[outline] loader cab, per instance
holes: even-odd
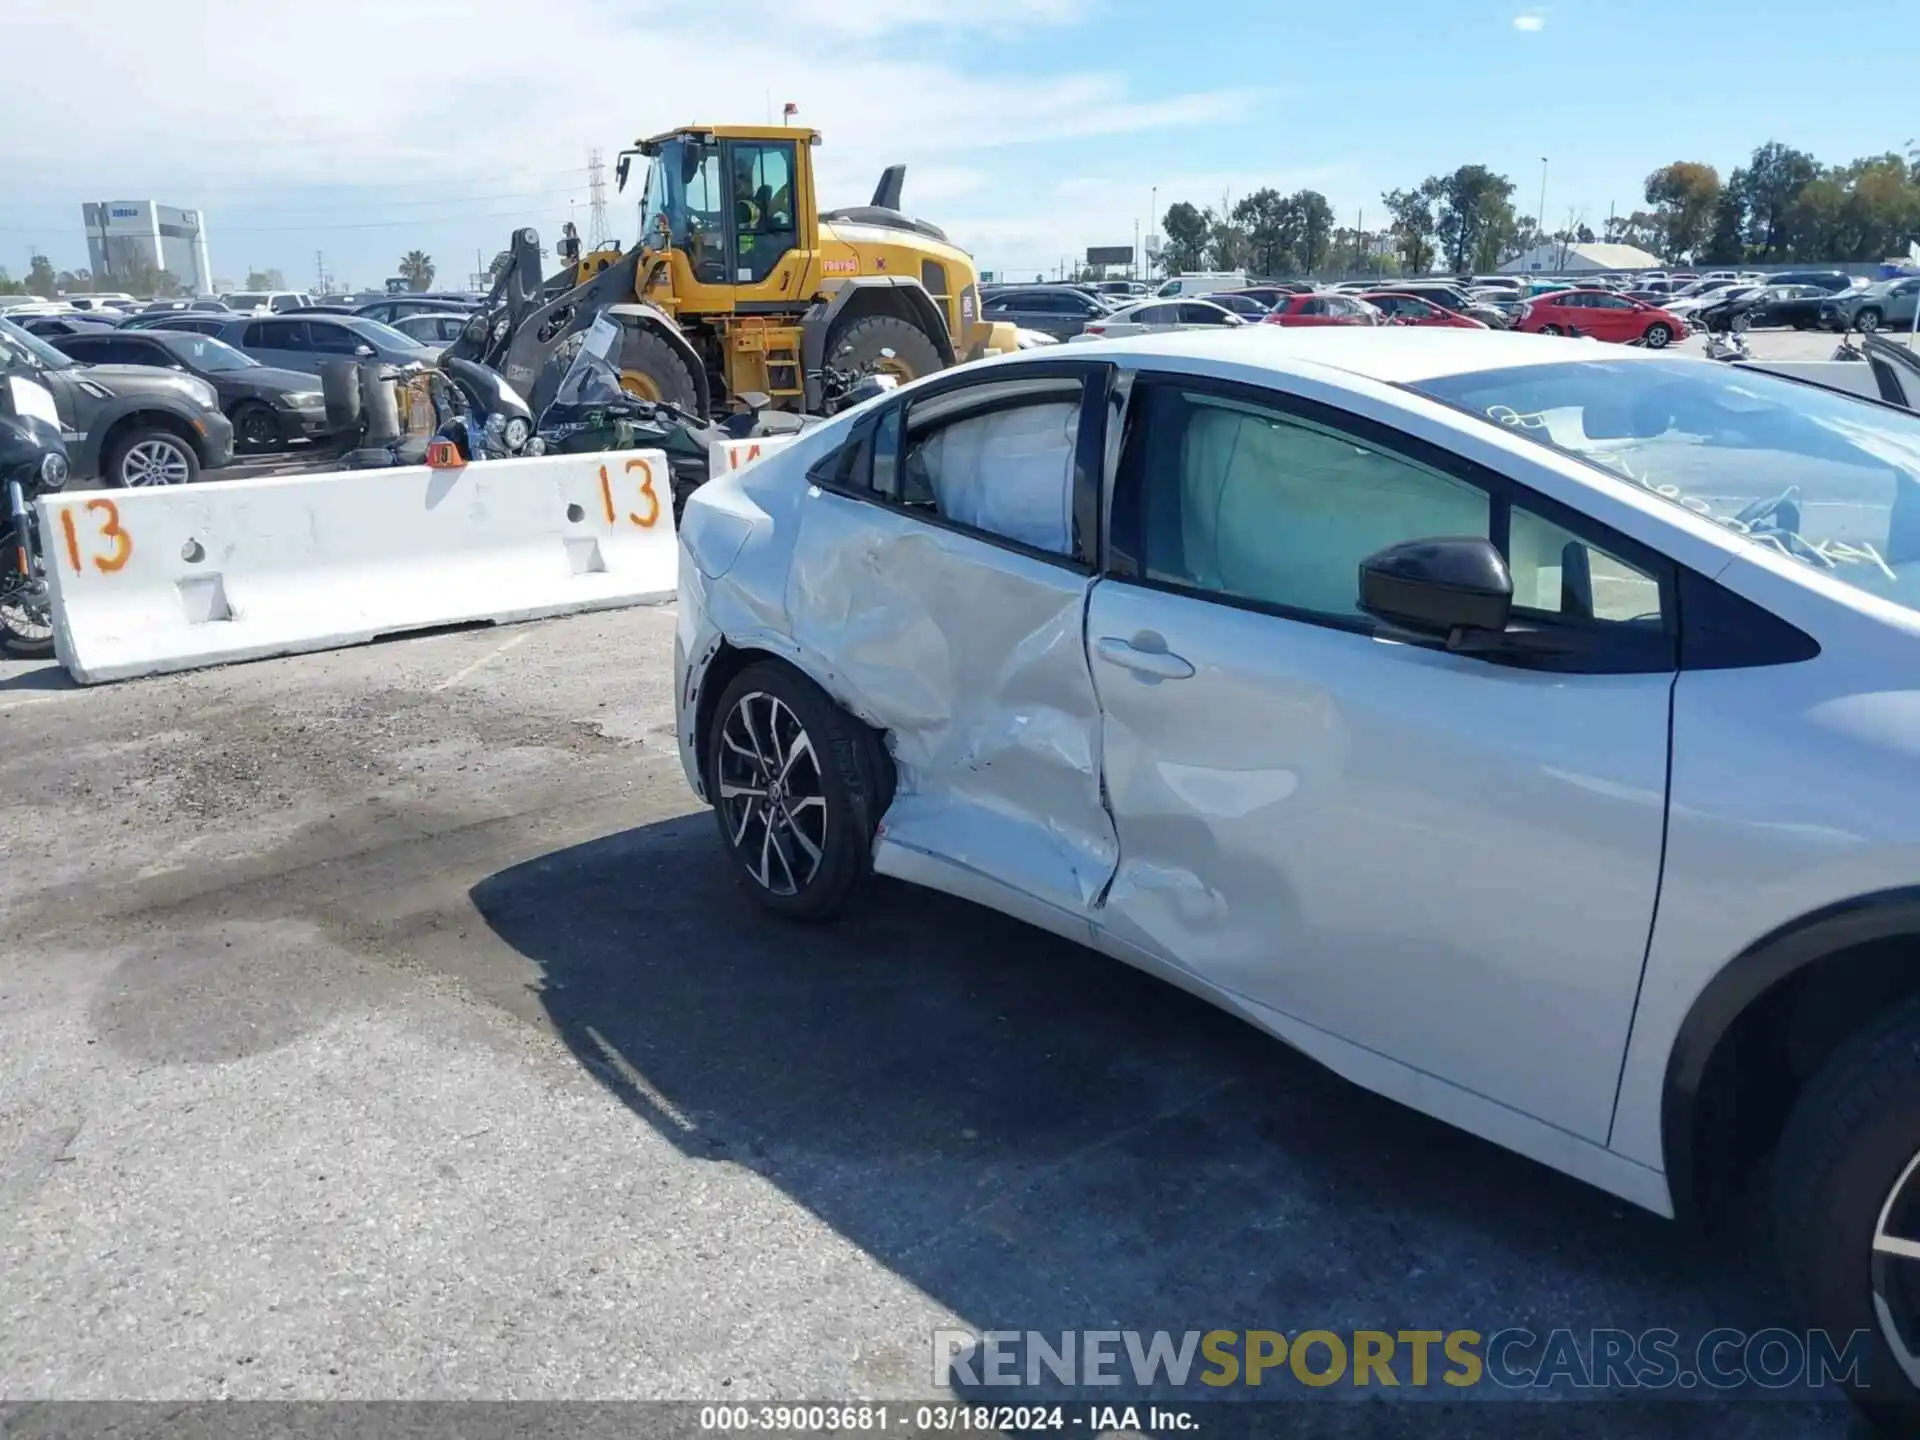
[[[680,271],[676,264],[675,297],[683,309],[729,309],[733,304],[803,304],[810,253],[817,245],[808,150],[812,131],[769,127],[747,131],[682,130],[644,142],[640,149],[651,160],[641,200],[644,246],[654,253],[673,251],[683,258],[693,290],[729,290],[733,295],[681,294]]]

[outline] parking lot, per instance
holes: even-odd
[[[816,930],[768,920],[739,891],[674,757],[669,699],[672,609],[645,608],[502,629],[478,629],[79,692],[49,665],[1,668],[0,1105],[0,1390],[12,1398],[926,1398],[934,1327],[1029,1329],[1669,1327],[1686,1334],[1789,1323],[1756,1234],[1707,1245],[1655,1217],[1348,1085],[1227,1016],[1093,954],[961,902],[882,883],[855,920]],[[1758,1402],[1743,1409],[1605,1407],[1554,1433],[1838,1436],[1853,1433],[1845,1407]],[[1486,1406],[1312,1407],[1353,1414],[1353,1433],[1474,1433]]]

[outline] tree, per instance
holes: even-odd
[[[1786,252],[1789,215],[1801,192],[1818,176],[1820,167],[1812,156],[1773,140],[1755,150],[1745,175],[1744,197],[1747,213],[1747,242],[1758,247],[1763,258],[1778,258]]]
[[[83,267],[72,271],[60,271],[56,277],[56,285],[59,292],[65,294],[87,291],[93,288],[91,271]]]
[[[416,249],[406,253],[399,263],[398,272],[412,291],[425,291],[431,284],[436,270],[431,257],[424,252]]]
[[[1298,268],[1299,262],[1294,249],[1294,219],[1289,202],[1270,186],[1253,192],[1233,206],[1232,221],[1245,232],[1248,263],[1257,274],[1269,277],[1282,275]]]
[[[17,295],[26,293],[24,285],[12,279],[4,267],[0,267],[0,295]]]
[[[1328,257],[1335,216],[1330,203],[1324,195],[1311,189],[1303,189],[1290,197],[1287,203],[1292,210],[1296,224],[1295,248],[1303,274],[1310,275],[1316,272]]]
[[[1627,244],[1656,253],[1664,252],[1666,244],[1662,218],[1651,211],[1637,210],[1627,215],[1610,216],[1604,231],[1604,238],[1607,243]]]
[[[489,266],[487,273],[490,284],[498,282],[501,277],[512,263],[511,253],[505,249],[496,254]]]
[[[1745,238],[1747,220],[1747,172],[1737,167],[1729,177],[1715,206],[1713,224],[1704,255],[1695,256],[1697,260],[1715,264],[1741,263],[1748,259]]]
[[[143,256],[133,255],[126,258],[112,277],[133,294],[167,298],[179,295],[183,288],[171,273],[157,268]]]
[[[269,268],[264,270],[250,270],[247,277],[246,288],[250,290],[284,290],[286,286],[282,272],[274,268]]]
[[[1652,208],[1659,242],[1654,247],[1670,262],[1691,259],[1709,243],[1722,188],[1719,174],[1713,166],[1696,162],[1676,161],[1653,172],[1645,180],[1644,197]]]
[[[1160,262],[1164,274],[1175,275],[1203,268],[1204,258],[1210,232],[1209,219],[1191,203],[1183,201],[1170,206],[1163,219],[1163,245]]]
[[[1209,209],[1205,213],[1208,226],[1208,239],[1206,249],[1206,263],[1210,269],[1224,271],[1240,269],[1246,265],[1249,247],[1246,231],[1235,223],[1228,212]]]
[[[1463,165],[1449,175],[1428,178],[1420,191],[1438,205],[1433,230],[1451,269],[1457,273],[1495,266],[1517,225],[1511,202],[1514,184],[1481,164]]]
[[[50,300],[57,293],[56,274],[49,259],[43,254],[35,253],[30,258],[30,267],[25,283],[26,291]]]
[[[1412,274],[1426,273],[1430,268],[1434,257],[1435,218],[1433,211],[1435,195],[1424,185],[1416,190],[1393,190],[1382,196],[1383,202],[1392,218],[1391,234],[1406,271]]]

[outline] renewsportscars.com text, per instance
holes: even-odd
[[[1122,1331],[934,1331],[932,1379],[940,1387],[1100,1386],[1237,1388],[1270,1386],[1445,1387],[1458,1391],[1491,1385],[1506,1389],[1651,1390],[1708,1388],[1818,1389],[1835,1383],[1869,1384],[1870,1339],[1864,1329],[1839,1338],[1822,1331],[1714,1329],[1690,1340],[1669,1329],[1583,1331],[1509,1327],[1485,1333],[1476,1330]]]

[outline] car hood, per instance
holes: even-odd
[[[200,387],[204,382],[197,378],[157,366],[114,364],[96,364],[77,367],[70,373],[119,394],[171,394],[195,404],[200,403]]]

